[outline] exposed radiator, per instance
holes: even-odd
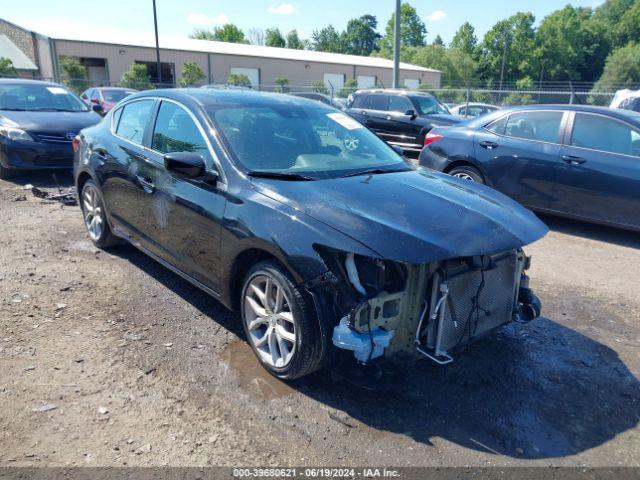
[[[490,256],[476,257],[472,260],[448,260],[439,271],[434,274],[429,304],[429,313],[426,335],[426,346],[436,358],[450,358],[448,352],[456,347],[463,346],[471,339],[510,321],[513,315],[524,257],[519,250]]]

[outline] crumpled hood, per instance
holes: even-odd
[[[68,133],[77,133],[84,128],[97,124],[103,118],[93,111],[81,112],[45,112],[0,110],[0,118],[3,117],[13,121],[21,129],[31,132],[38,132],[64,135]]]
[[[261,193],[290,206],[348,235],[386,259],[416,263],[423,263],[450,258],[496,253],[520,247],[533,242],[544,236],[549,230],[534,214],[509,198],[485,186],[461,180],[442,174],[423,171],[404,172],[304,182],[254,179],[254,184]]]

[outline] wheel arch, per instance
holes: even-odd
[[[485,184],[490,185],[488,178],[484,169],[477,164],[471,161],[467,160],[461,160],[460,159],[451,161],[443,170],[443,173],[447,173],[447,174],[455,168],[465,166],[470,167],[478,171],[482,177]]]

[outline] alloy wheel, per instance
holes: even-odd
[[[83,206],[84,222],[90,237],[94,241],[98,241],[102,235],[104,220],[102,208],[96,188],[92,186],[87,186],[83,192]]]
[[[475,180],[472,176],[467,173],[463,172],[459,172],[452,175],[452,176],[457,178],[470,181],[475,182]]]
[[[296,346],[296,324],[289,299],[282,285],[273,277],[263,272],[253,278],[245,289],[244,306],[244,320],[246,324],[249,339],[262,361],[272,367],[281,368],[286,366],[292,359]]]

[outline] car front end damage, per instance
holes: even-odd
[[[324,332],[333,348],[334,357],[353,356],[356,362],[365,365],[388,360],[405,360],[417,357],[425,357],[440,365],[451,363],[456,353],[462,350],[474,340],[509,322],[528,322],[539,316],[541,307],[538,299],[529,288],[529,279],[525,272],[529,268],[530,260],[519,247],[499,253],[447,259],[418,264],[379,259],[317,247],[328,269],[327,273],[306,284],[306,288],[312,293],[320,312]]]

